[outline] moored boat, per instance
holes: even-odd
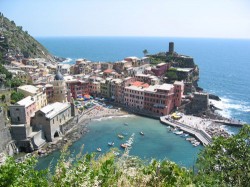
[[[102,151],[101,148],[97,148],[97,151],[100,152]]]
[[[183,134],[183,131],[178,131],[174,132],[176,135],[180,135]]]
[[[141,130],[140,135],[144,136],[144,134]]]
[[[125,137],[123,135],[119,134],[118,133],[118,138],[123,139]]]
[[[129,146],[126,144],[121,144],[120,146],[125,149],[126,148]]]
[[[110,146],[114,146],[114,142],[108,142],[109,147]]]
[[[199,141],[195,141],[197,142],[193,143],[193,147],[194,145],[195,147],[201,144],[200,143]]]

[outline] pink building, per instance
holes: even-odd
[[[124,97],[124,103],[126,106],[133,107],[137,109],[143,109],[144,107],[144,89],[149,87],[149,85],[145,83],[137,81],[133,83],[131,84],[133,85],[126,87],[125,86]]]
[[[54,89],[52,84],[46,84],[45,86],[45,90],[48,103],[49,103],[53,102],[54,94]]]
[[[29,125],[30,123],[30,118],[34,115],[36,110],[36,106],[34,98],[30,96],[27,97],[21,100],[14,105],[9,106],[10,111],[11,123],[14,124],[25,124]]]
[[[183,96],[184,90],[184,83],[180,81],[176,81],[174,82],[175,96],[174,98],[175,102],[175,107],[177,107],[181,106],[181,100]]]
[[[145,89],[144,97],[144,108],[149,111],[153,113],[155,113],[159,115],[166,115],[170,113],[174,107],[175,105],[174,101],[175,95],[175,90],[173,85],[171,84],[162,84],[164,85],[159,85],[151,86]]]
[[[73,80],[66,81],[67,89],[70,90],[71,95],[75,100],[78,97],[83,97],[85,95],[89,95],[90,91],[89,88],[89,82],[87,82],[80,80],[75,80],[77,79]]]
[[[156,67],[152,68],[151,67],[151,71],[157,76],[161,76],[164,75],[169,68],[170,67],[169,64],[163,63],[159,63],[161,64],[157,64]]]

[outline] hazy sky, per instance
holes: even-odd
[[[14,20],[17,25],[21,26],[33,36],[154,36],[187,37],[245,38],[250,38],[250,0],[0,0],[0,11],[11,20]]]

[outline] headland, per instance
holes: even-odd
[[[112,63],[104,62],[92,62],[85,59],[78,59],[74,65],[51,62],[41,58],[21,58],[19,54],[17,59],[13,59],[4,67],[17,78],[22,80],[24,84],[17,87],[16,91],[23,94],[23,99],[14,102],[10,107],[10,117],[9,127],[11,130],[11,136],[15,146],[10,152],[21,151],[30,152],[38,150],[39,155],[61,146],[58,140],[68,141],[72,138],[73,142],[88,130],[84,127],[90,120],[106,116],[115,115],[123,115],[117,108],[120,108],[127,112],[160,119],[163,116],[168,116],[172,121],[168,120],[168,124],[173,122],[187,125],[188,123],[184,116],[195,116],[201,120],[209,121],[210,125],[204,126],[204,131],[203,135],[210,137],[225,134],[221,129],[219,125],[210,124],[214,120],[221,123],[230,121],[216,114],[217,108],[210,103],[209,99],[219,99],[218,97],[202,91],[203,89],[198,86],[199,74],[199,69],[192,57],[186,55],[178,54],[174,49],[174,42],[169,42],[169,51],[151,55],[144,50],[146,56],[142,58],[132,57],[127,57],[123,60]],[[116,106],[115,110],[106,111],[101,111],[99,107],[106,104]],[[183,122],[178,121],[170,116],[174,112],[181,113]],[[51,148],[45,149],[44,145],[49,142]],[[192,126],[192,130],[201,131],[196,126]],[[79,129],[80,134],[75,133],[74,129]],[[212,141],[204,142],[204,146]],[[69,135],[65,140],[63,137]],[[20,110],[26,113],[18,112]],[[75,134],[71,135],[73,131]]]

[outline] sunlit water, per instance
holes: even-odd
[[[56,38],[36,38],[54,55],[68,58],[67,63],[72,64],[78,58],[84,58],[94,61],[106,61],[114,62],[129,56],[143,57],[142,51],[146,49],[152,54],[162,51],[168,51],[168,42],[172,41],[175,42],[175,49],[178,53],[192,56],[200,69],[200,76],[199,85],[209,92],[217,95],[223,100],[215,103],[217,107],[221,108],[220,114],[229,118],[234,118],[245,122],[250,123],[250,86],[249,82],[250,78],[249,68],[250,70],[250,40],[211,39],[178,38],[130,37],[69,37],[63,38],[60,37]],[[114,140],[115,144],[118,148],[123,141],[117,138],[117,133],[124,131],[136,134],[135,141],[131,154],[148,159],[153,158],[162,159],[166,158],[176,162],[181,165],[191,167],[194,163],[201,146],[195,148],[188,142],[176,135],[167,132],[167,127],[159,123],[159,121],[141,117],[132,117],[128,118],[115,118],[107,120],[95,121],[88,126],[90,132],[72,145],[69,149],[75,154],[79,152],[81,146],[84,144],[84,153],[95,151],[97,147],[101,147],[104,152],[109,150],[107,143]],[[59,152],[54,152],[50,156],[40,159],[39,168],[47,167],[54,157],[54,162],[59,156]],[[230,132],[235,133],[239,129],[226,127]],[[144,137],[139,135],[140,130],[146,133]],[[124,121],[130,124],[128,126],[123,126]]]

